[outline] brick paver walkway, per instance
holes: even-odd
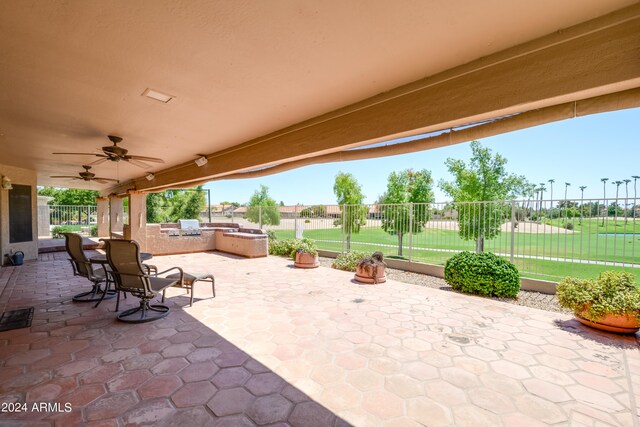
[[[181,265],[189,272],[212,271],[216,276],[216,298],[212,300],[210,283],[196,284],[194,307],[182,289],[170,289],[168,301],[173,310],[167,318],[147,324],[131,325],[115,321],[113,299],[94,310],[91,304],[71,302],[71,296],[89,285],[85,279],[69,279],[71,270],[64,254],[44,254],[39,262],[0,270],[0,310],[36,306],[32,328],[0,332],[0,402],[26,403],[27,412],[17,412],[17,405],[2,406],[13,411],[0,413],[0,423],[34,425],[200,425],[241,426],[266,425],[321,426],[483,426],[604,425],[639,426],[640,356],[638,337],[618,336],[588,330],[567,316],[391,281],[377,286],[355,285],[351,274],[331,269],[300,270],[292,268],[289,260],[277,257],[250,260],[214,253],[154,257],[159,268]],[[60,403],[59,412],[37,411],[31,405],[42,402]],[[125,309],[137,303],[131,296],[124,302]]]

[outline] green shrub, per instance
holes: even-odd
[[[600,274],[597,280],[589,279],[580,279],[573,277],[567,277],[560,282],[556,289],[556,295],[561,306],[573,310],[574,314],[592,321],[597,321],[608,314],[635,316],[640,322],[640,288],[634,281],[634,274],[627,272],[604,271]]]
[[[567,222],[564,226],[564,228],[568,230],[572,230],[574,229],[574,225],[573,222]]]
[[[269,240],[269,253],[273,255],[289,256],[295,259],[295,253],[299,250],[307,252],[314,256],[317,255],[317,248],[314,241],[306,238],[301,239]]]
[[[273,239],[269,239],[269,253],[273,255],[289,256],[294,249],[294,243],[296,239],[289,239],[283,240]]]
[[[65,226],[56,226],[51,229],[52,238],[57,239],[62,238],[64,237],[62,233],[67,233],[75,231],[71,228],[73,227]]]
[[[369,254],[365,252],[359,251],[353,251],[339,254],[332,264],[332,268],[348,271],[355,272],[358,262],[365,258],[369,256]]]
[[[93,237],[98,237],[98,229],[97,225],[94,225],[90,227],[90,236]]]
[[[490,252],[474,253],[465,251],[450,257],[445,266],[445,280],[453,289],[468,293],[501,297],[516,297],[520,288],[520,279],[518,270],[513,264]]]

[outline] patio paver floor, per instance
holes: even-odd
[[[242,259],[217,253],[204,253],[153,258],[159,268],[180,265],[188,272],[211,271],[216,275],[216,299],[207,284],[196,284],[194,307],[189,307],[186,291],[173,287],[167,294],[172,313],[165,319],[145,324],[131,325],[115,321],[115,301],[104,301],[99,308],[71,301],[71,296],[89,285],[83,278],[68,278],[72,271],[64,253],[41,255],[40,261],[0,270],[0,310],[36,306],[32,328],[0,332],[0,402],[27,403],[28,412],[0,412],[0,422],[30,425],[176,425],[413,426],[640,425],[640,349],[638,336],[615,336],[590,330],[564,315],[391,281],[375,286],[354,284],[350,273],[324,268],[305,270],[291,268],[292,262],[282,258]],[[31,410],[37,402],[60,402],[60,412]],[[121,309],[137,304],[136,298],[128,297]],[[64,403],[71,403],[71,412],[64,412]]]

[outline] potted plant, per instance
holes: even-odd
[[[557,297],[561,306],[573,310],[575,316],[582,324],[607,331],[621,333],[634,333],[640,329],[640,287],[635,283],[633,274],[626,272],[605,271],[600,274],[597,280],[568,277],[562,280],[557,287]]]
[[[293,246],[293,250],[291,253],[291,257],[295,260],[294,265],[299,268],[317,268],[319,265],[318,253],[316,245],[312,240],[306,239],[300,239],[295,242]]]
[[[383,260],[384,256],[382,252],[374,252],[372,255],[361,259],[356,266],[356,273],[354,279],[359,282],[373,284],[382,283],[386,282],[386,275],[385,273],[386,265]]]

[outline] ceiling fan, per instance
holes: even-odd
[[[109,135],[108,138],[114,145],[101,147],[102,153],[51,153],[56,155],[60,154],[71,155],[92,155],[100,158],[93,162],[89,163],[89,165],[96,165],[108,161],[118,162],[122,160],[142,168],[147,169],[151,168],[151,166],[143,162],[164,163],[164,160],[158,158],[134,155],[129,155],[128,150],[116,145],[122,141],[122,138],[114,135]]]
[[[77,176],[50,176],[50,178],[65,178],[79,180],[83,180],[88,182],[93,181],[104,184],[110,182],[114,182],[118,183],[119,181],[116,179],[104,178],[100,177],[96,177],[94,173],[90,172],[91,166],[87,165],[81,165],[85,170],[84,172],[80,172]]]

